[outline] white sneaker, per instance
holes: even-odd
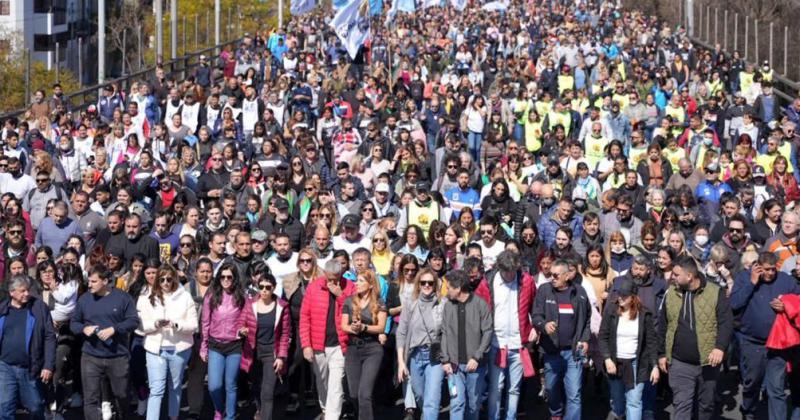
[[[101,404],[102,419],[105,420],[111,420],[113,416],[112,406],[111,402],[107,401],[103,401]]]
[[[141,400],[143,399],[139,399],[138,401],[137,408],[137,414],[141,417],[145,416],[145,415],[147,411],[147,399]]]

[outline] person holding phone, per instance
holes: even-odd
[[[214,420],[222,420],[223,414],[227,420],[232,420],[236,417],[237,383],[242,356],[242,343],[249,331],[243,324],[244,317],[242,315],[246,300],[244,288],[238,280],[238,275],[236,265],[224,262],[219,269],[209,291],[205,296],[202,311],[202,340],[200,352],[201,361],[208,363],[208,386],[215,412]]]
[[[177,270],[170,266],[162,266],[158,271],[156,284],[151,288],[149,295],[141,295],[137,302],[137,309],[141,322],[141,330],[145,333],[144,342],[148,380],[150,390],[147,405],[147,420],[159,420],[161,411],[161,402],[166,390],[167,375],[169,375],[171,388],[167,390],[168,402],[168,417],[173,420],[178,419],[184,370],[190,357],[194,340],[193,335],[198,328],[197,312],[192,297],[178,282]]]
[[[657,365],[657,338],[654,326],[654,315],[642,302],[638,294],[638,287],[632,277],[621,277],[615,283],[615,298],[609,300],[605,309],[598,336],[598,343],[609,385],[612,399],[612,411],[617,418],[625,418],[629,420],[641,420],[643,411],[643,394],[646,381],[654,385],[658,383],[660,375]]]

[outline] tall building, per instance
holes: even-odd
[[[30,51],[32,60],[44,63],[48,69],[54,69],[58,63],[62,69],[68,69],[77,75],[80,67],[79,60],[84,62],[82,79],[84,83],[90,83],[97,69],[87,63],[95,62],[88,54],[96,55],[89,46],[95,42],[93,38],[96,32],[96,25],[97,7],[97,0],[0,0],[0,37],[0,42],[9,42],[13,36],[24,42],[22,46]],[[82,46],[79,54],[79,42]],[[58,54],[55,53],[58,45]]]

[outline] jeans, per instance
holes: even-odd
[[[29,418],[33,420],[43,420],[45,404],[42,391],[42,386],[39,379],[30,374],[29,368],[10,365],[0,361],[0,419],[5,420],[14,420],[16,417],[16,411],[18,403],[17,395],[19,395],[19,401],[30,413]]]
[[[224,412],[227,420],[234,420],[237,404],[237,383],[241,358],[241,353],[235,353],[226,356],[213,350],[209,350],[208,355],[208,385],[209,391],[215,411]]]
[[[183,371],[190,357],[191,349],[186,349],[177,353],[174,349],[162,349],[160,354],[146,352],[146,360],[147,372],[150,390],[147,406],[147,420],[158,420],[160,417],[162,397],[168,388],[168,414],[170,418],[177,418],[179,414],[182,386]]]
[[[565,349],[556,354],[544,354],[546,388],[548,395],[549,412],[552,417],[561,417],[565,420],[581,420],[581,396],[583,365],[582,360],[575,357],[572,349]]]
[[[418,347],[411,350],[409,370],[410,382],[414,395],[417,400],[417,407],[423,406],[421,420],[434,420],[438,419],[440,406],[442,384],[444,376],[444,372],[440,363],[430,364],[430,352],[428,347]]]
[[[708,420],[712,418],[715,404],[715,394],[716,384],[720,371],[720,366],[714,367],[688,364],[673,358],[669,368],[669,384],[673,392],[673,419],[693,418],[694,401],[697,401],[698,420]]]
[[[345,356],[345,369],[349,391],[350,398],[357,400],[359,420],[371,420],[374,418],[373,411],[373,392],[383,356],[383,347],[376,341],[369,341],[362,344],[354,344],[352,337]]]
[[[101,412],[102,388],[104,382],[110,384],[111,391],[116,402],[117,411],[122,419],[127,418],[129,410],[128,398],[129,368],[129,358],[125,356],[110,358],[98,358],[87,354],[83,354],[80,366],[83,389],[84,411],[84,418],[88,420],[102,420]]]
[[[480,164],[480,155],[481,145],[483,137],[483,133],[474,132],[470,131],[467,136],[468,144],[468,150],[473,159],[476,164]]]
[[[506,415],[503,417],[508,420],[515,420],[517,417],[517,409],[520,393],[520,387],[523,377],[523,367],[520,356],[520,351],[527,351],[527,349],[507,350],[507,365],[504,369],[499,367],[494,362],[500,350],[492,346],[489,352],[489,383],[488,406],[488,419],[493,420],[500,419],[501,399],[505,385],[506,379],[508,379],[509,386],[507,391],[506,410]]]
[[[642,416],[643,420],[655,420],[656,416],[656,402],[658,387],[658,385],[653,385],[648,379],[644,384],[642,396]]]
[[[456,371],[452,375],[452,379],[457,389],[457,397],[451,398],[450,411],[450,420],[478,420],[481,402],[480,398],[483,393],[487,366],[482,362],[474,372],[468,373],[466,369],[466,364],[459,364]]]
[[[768,350],[764,344],[755,343],[742,334],[737,332],[736,336],[740,347],[740,369],[742,380],[742,401],[740,410],[744,419],[755,419],[758,405],[760,392],[763,384],[766,389],[768,397],[768,407],[769,419],[776,419],[785,420],[787,416],[787,398],[784,388],[786,376],[786,360],[777,352]]]
[[[519,144],[525,145],[524,144],[524,139],[525,129],[524,125],[515,122],[513,127],[513,131],[512,135],[514,140]]]
[[[618,417],[624,417],[628,420],[640,420],[642,417],[642,399],[645,383],[638,383],[637,372],[637,359],[632,362],[634,386],[631,390],[626,390],[625,385],[619,376],[609,376],[608,379],[612,403],[612,412]]]

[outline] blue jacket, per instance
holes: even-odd
[[[542,242],[549,248],[554,245],[556,232],[560,226],[569,226],[573,233],[573,237],[580,237],[583,231],[582,222],[582,215],[575,213],[570,220],[563,224],[556,216],[557,204],[542,216],[537,225]]]
[[[736,318],[740,321],[736,331],[757,342],[765,343],[777,315],[768,303],[782,294],[800,294],[800,287],[793,277],[783,272],[778,272],[775,281],[768,283],[763,281],[754,286],[750,279],[751,270],[740,272],[736,275],[730,299],[730,304]]]
[[[55,371],[55,357],[57,341],[53,322],[48,307],[38,298],[31,296],[27,305],[28,311],[25,346],[30,359],[29,367],[31,376],[37,377],[43,369]],[[7,314],[9,313],[10,298],[6,298],[0,304],[0,341],[1,341]]]

